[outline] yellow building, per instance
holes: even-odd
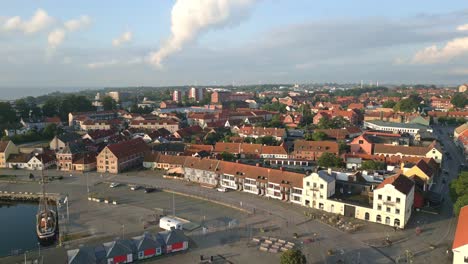
[[[6,168],[7,166],[7,161],[10,155],[13,154],[17,154],[20,152],[19,151],[16,145],[11,141],[0,141],[0,168]]]

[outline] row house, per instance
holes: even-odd
[[[322,118],[329,119],[331,119],[340,116],[349,121],[351,125],[357,125],[359,121],[359,115],[354,111],[356,110],[320,110],[313,118],[313,124],[318,124]]]
[[[96,112],[70,112],[68,115],[68,125],[71,127],[78,125],[78,121],[91,120],[109,120],[118,118],[120,116],[121,112],[117,111],[98,111]]]
[[[164,154],[156,153],[147,153],[144,158],[143,165],[144,168],[151,169],[157,169],[170,170],[176,168],[180,168],[184,165],[186,158],[186,156],[163,155]]]
[[[12,154],[18,154],[19,152],[19,150],[17,146],[11,140],[7,141],[1,140],[0,143],[0,168],[7,168],[8,166],[7,161]]]
[[[287,136],[287,133],[285,129],[281,128],[269,128],[263,127],[247,126],[243,126],[237,129],[236,133],[241,137],[247,137],[256,138],[270,136],[274,138],[275,140],[280,141],[284,140]]]
[[[240,143],[218,142],[215,145],[213,152],[215,154],[230,153],[238,157],[243,158],[252,158],[259,159],[257,158],[270,159],[288,159],[288,153],[283,145],[279,146],[263,146],[262,144]]]
[[[358,127],[346,127],[348,128],[330,129],[315,129],[314,132],[322,132],[326,134],[327,138],[339,140],[351,139],[356,137],[362,134],[362,130]]]
[[[435,123],[438,123],[438,118],[448,118],[465,119],[467,122],[468,120],[468,111],[449,111],[445,112],[437,111],[429,111],[428,114],[428,116],[432,117]]]
[[[438,110],[447,111],[452,108],[454,107],[452,103],[450,98],[444,98],[434,97],[435,96],[431,97],[431,105],[434,109]]]
[[[404,156],[424,158],[431,158],[435,160],[439,164],[441,164],[443,156],[443,153],[439,145],[435,141],[427,147],[417,146],[400,146],[380,144],[374,144],[374,148],[373,153],[375,155],[381,155],[386,157],[397,156],[404,157]]]
[[[55,155],[48,153],[20,153],[18,154],[11,154],[7,161],[7,167],[13,169],[41,170],[48,169],[55,166],[56,162]]]
[[[244,164],[221,161],[218,166],[217,172],[219,175],[219,185],[223,187],[235,190],[242,191],[258,195],[272,198],[284,201],[289,201],[300,204],[302,203],[302,179],[304,175],[299,173],[289,172],[282,169],[279,170],[262,167],[260,165],[254,166]]]
[[[179,122],[176,121],[171,119],[167,119],[167,120],[132,120],[129,126],[131,128],[144,129],[151,130],[155,130],[163,128],[166,129],[172,133],[176,132],[179,128]]]
[[[207,126],[212,123],[219,120],[219,114],[215,113],[203,113],[189,112],[187,118],[187,122],[190,126],[197,125],[201,127],[203,127]]]
[[[112,119],[108,120],[86,120],[80,124],[80,129],[84,131],[97,130],[118,130],[122,128],[123,128],[124,122],[123,120],[117,119]]]
[[[198,183],[203,186],[208,187],[214,187],[218,186],[218,166],[221,161],[217,160],[206,159],[202,159],[194,157],[186,157],[185,162],[183,167],[184,169],[184,175],[185,179],[189,181]]]
[[[94,143],[95,144],[99,144],[105,142],[114,135],[116,134],[116,132],[112,130],[93,130],[88,132],[80,138],[85,139],[87,139]]]
[[[126,141],[123,141],[115,144],[111,144],[107,146],[98,154],[97,159],[97,172],[103,173],[107,172],[112,173],[118,173],[133,167],[142,166],[145,154],[149,153],[149,148],[145,142],[141,138],[137,138]]]
[[[293,156],[297,159],[301,159],[317,161],[323,153],[331,153],[337,156],[339,155],[339,146],[337,142],[331,141],[317,141],[296,140],[294,143],[294,147]]]
[[[234,93],[227,91],[214,91],[211,95],[211,103],[214,104],[219,104],[224,102],[237,101],[243,101],[254,98],[254,93],[250,93],[240,92]]]
[[[363,134],[353,139],[350,143],[350,152],[354,154],[358,154],[360,153],[372,155],[373,153],[373,148],[374,144],[378,143],[388,145],[403,145],[408,146],[410,142],[409,136],[407,136],[385,132],[369,131],[365,131]]]

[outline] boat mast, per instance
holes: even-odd
[[[45,229],[47,230],[48,219],[48,215],[47,200],[45,192],[44,172],[44,169],[43,158],[41,154],[41,171],[42,189],[42,198],[44,207],[45,215]]]

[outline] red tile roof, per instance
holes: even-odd
[[[459,214],[457,227],[456,230],[453,244],[452,249],[455,249],[468,244],[468,205],[463,207],[462,207]]]
[[[115,144],[108,145],[107,148],[119,159],[143,152],[147,152],[149,149],[148,145],[140,138],[136,138],[127,141],[123,141]]]

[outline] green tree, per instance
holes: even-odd
[[[102,102],[104,110],[108,111],[111,110],[115,110],[117,108],[117,104],[115,100],[109,96],[105,96],[102,100]]]
[[[274,102],[272,103],[266,104],[262,106],[263,111],[264,110],[273,111],[283,113],[287,112],[286,111],[286,105],[282,104],[278,102]]]
[[[283,253],[282,254],[280,258],[280,263],[283,264],[306,264],[306,258],[300,250],[296,249],[291,249],[289,250],[288,250]]]
[[[55,136],[60,134],[63,132],[62,128],[58,127],[57,125],[52,123],[47,125],[42,132],[43,137],[47,139],[51,139]]]
[[[468,205],[468,171],[462,171],[459,175],[457,179],[456,179],[451,182],[449,190],[452,201],[454,201],[454,212],[457,216],[462,207],[466,205]]]
[[[17,118],[15,110],[13,108],[9,102],[0,102],[0,125],[2,125],[14,123],[18,121]]]
[[[327,153],[323,153],[317,161],[317,164],[321,167],[343,167],[344,165],[344,164],[343,160],[339,157],[338,158],[335,154],[326,152]]]
[[[59,115],[60,107],[61,102],[59,98],[55,97],[49,97],[45,102],[42,107],[42,111],[44,116],[51,117],[57,116]]]
[[[221,159],[225,161],[233,161],[235,160],[235,156],[231,153],[227,152],[222,152],[221,155]]]
[[[316,131],[311,135],[311,139],[314,141],[321,141],[327,138],[327,134],[321,131]]]
[[[420,100],[416,97],[412,97],[410,96],[409,98],[403,99],[398,102],[393,108],[396,112],[414,112],[418,108]]]
[[[459,215],[461,208],[468,205],[468,194],[464,194],[463,196],[458,197],[453,206],[453,210],[455,214],[455,215]]]
[[[393,108],[396,104],[397,103],[392,100],[388,100],[390,101],[385,101],[382,105],[382,107],[387,108]]]
[[[455,107],[460,108],[464,108],[468,103],[468,99],[466,95],[467,94],[461,93],[457,93],[452,97],[451,102]]]
[[[366,160],[368,161],[363,161],[362,164],[361,169],[366,170],[382,170],[386,168],[386,164],[384,162],[380,162],[372,160]]]
[[[278,144],[277,143],[277,141],[271,136],[263,136],[265,137],[260,137],[256,139],[256,142],[257,144],[261,144],[270,146]]]

